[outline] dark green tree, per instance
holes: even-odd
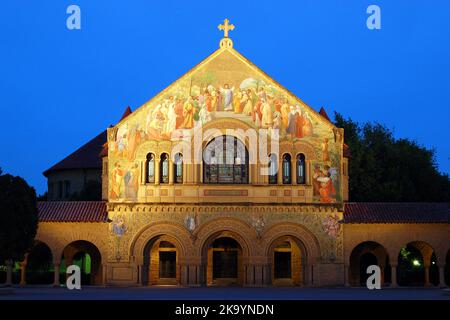
[[[349,147],[351,155],[349,162],[349,193],[350,201],[387,202],[441,202],[450,201],[450,180],[448,175],[439,172],[435,158],[435,150],[426,148],[408,139],[396,139],[391,130],[378,123],[370,123],[360,124],[349,118],[345,119],[341,114],[335,113],[335,125],[344,129],[344,136],[345,142]]]
[[[11,276],[11,268],[13,261],[22,261],[26,252],[31,248],[37,231],[38,221],[38,214],[36,194],[35,190],[27,184],[25,180],[20,177],[4,174],[0,171],[0,263],[6,262],[8,269],[8,273],[6,285],[10,285]]]

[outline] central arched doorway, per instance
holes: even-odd
[[[101,254],[98,248],[91,242],[82,240],[78,240],[71,243],[64,248],[61,261],[60,274],[60,279],[61,283],[64,283],[66,279],[66,268],[71,265],[76,265],[80,268],[81,274],[81,285],[97,285],[102,284],[102,277]]]
[[[207,249],[207,285],[241,285],[243,281],[242,247],[237,240],[230,236],[219,236],[213,240]]]
[[[144,249],[144,263],[142,267],[142,285],[176,285],[180,283],[179,253],[175,245],[176,242],[169,236],[158,236],[158,237],[151,239],[146,245]]]
[[[286,236],[278,239],[271,245],[271,253],[270,260],[272,267],[272,284],[276,286],[300,286],[305,283],[304,268],[306,258],[305,253],[306,251],[302,243],[297,239],[290,236]]]

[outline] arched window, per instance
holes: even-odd
[[[304,153],[303,155],[302,153],[297,155],[296,164],[297,167],[296,168],[297,175],[296,180],[297,180],[297,184],[305,184],[306,182],[306,166]]]
[[[148,155],[147,153],[146,166],[146,183],[154,183],[155,181],[155,158],[154,154],[150,153]]]
[[[289,154],[285,154],[283,155],[282,168],[282,180],[283,184],[291,184],[291,157]]]
[[[269,184],[277,184],[278,176],[278,158],[276,154],[270,154],[269,157]]]
[[[237,138],[230,136],[221,136],[215,138],[207,144],[203,152],[203,178],[204,183],[240,184],[244,184],[248,183],[248,153],[244,144]]]
[[[160,183],[168,183],[169,181],[169,158],[167,153],[163,153],[162,155],[161,153],[160,168]]]
[[[183,157],[181,153],[179,153],[175,155],[174,164],[174,183],[183,183]]]

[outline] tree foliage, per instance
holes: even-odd
[[[351,156],[349,160],[349,201],[388,202],[441,202],[450,201],[450,180],[448,175],[439,172],[435,158],[435,150],[426,148],[417,144],[417,142],[406,139],[396,139],[391,130],[378,123],[370,123],[360,124],[349,118],[345,119],[341,114],[335,112],[335,125],[344,129],[344,139],[350,150]]]
[[[32,247],[38,224],[38,213],[36,195],[35,190],[27,184],[25,180],[20,177],[4,174],[0,173],[0,262],[10,259],[16,261],[21,261],[26,251]]]

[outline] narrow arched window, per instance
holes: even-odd
[[[270,154],[269,157],[269,184],[277,184],[278,178],[278,158],[276,154]]]
[[[283,155],[282,166],[282,180],[283,184],[291,184],[291,157],[289,154],[285,154]]]
[[[147,153],[146,166],[146,183],[154,183],[155,181],[155,157],[153,153],[149,153],[148,155]]]
[[[297,180],[297,184],[305,184],[306,182],[306,170],[305,157],[303,153],[297,155],[296,164],[297,167],[296,168],[297,175],[296,180]]]
[[[174,164],[174,183],[183,183],[183,157],[181,153],[179,153],[175,155]]]
[[[160,166],[160,183],[168,183],[169,181],[169,159],[168,154],[164,153],[161,155]]]

